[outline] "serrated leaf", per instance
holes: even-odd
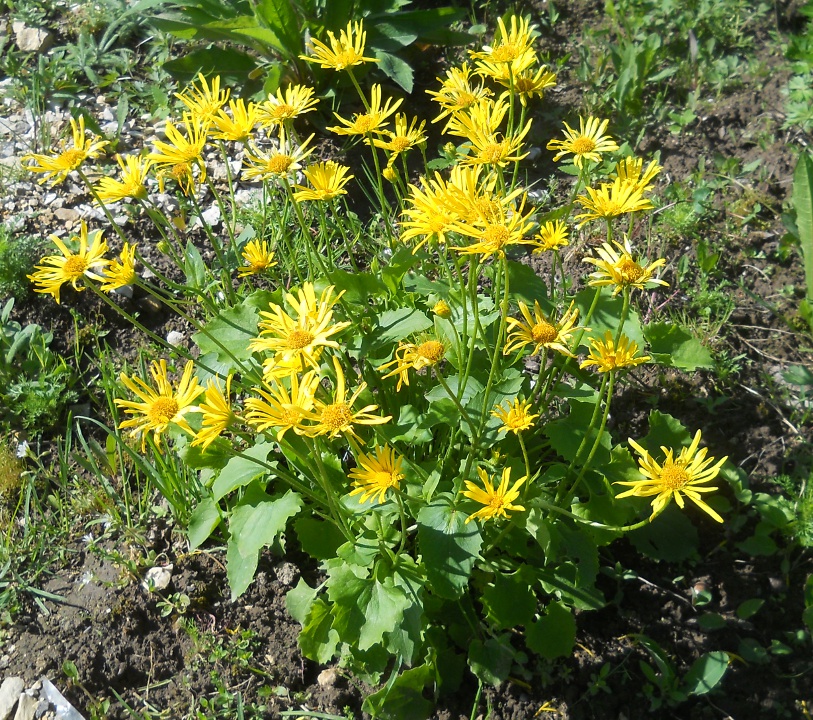
[[[344,537],[341,531],[332,523],[307,517],[303,517],[295,522],[294,528],[303,551],[317,560],[325,560],[335,557],[337,549],[344,541]]]
[[[489,617],[497,626],[506,629],[528,624],[532,618],[537,604],[536,598],[530,587],[531,580],[521,570],[513,574],[507,575],[498,572],[494,578],[494,584],[485,588],[482,598]]]
[[[547,607],[546,614],[527,628],[526,637],[528,647],[545,658],[550,660],[560,657],[568,657],[572,654],[576,636],[576,621],[569,609],[563,604],[559,602],[552,602]]]
[[[423,690],[435,677],[435,670],[430,665],[423,665],[418,667],[407,670],[396,677],[393,681],[377,692],[370,695],[364,700],[362,710],[374,717],[384,720],[424,720],[428,718],[434,705],[423,697]]]
[[[298,640],[303,655],[321,664],[329,662],[335,654],[339,639],[339,635],[332,627],[333,618],[332,609],[322,598],[317,598],[311,606]]]
[[[477,639],[473,640],[469,646],[468,663],[473,673],[482,681],[498,687],[509,676],[515,653],[510,644],[510,636],[506,634],[496,638],[490,638],[484,642]]]
[[[403,619],[403,613],[410,604],[402,588],[395,586],[392,577],[386,577],[383,583],[373,580],[369,583],[358,600],[359,606],[365,617],[365,621],[360,631],[358,642],[359,650],[366,650],[381,643],[384,634],[400,626]]]

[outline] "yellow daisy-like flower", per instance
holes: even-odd
[[[393,103],[393,98],[388,98],[382,108],[381,103],[381,84],[374,84],[371,89],[371,98],[367,112],[354,114],[351,120],[346,120],[336,113],[333,113],[342,125],[329,127],[327,129],[339,135],[345,135],[349,136],[360,135],[376,132],[380,132],[384,123],[397,109],[403,102],[402,97]]]
[[[472,225],[491,222],[499,223],[505,218],[506,213],[510,214],[516,211],[514,201],[521,195],[523,204],[528,195],[521,188],[517,188],[505,195],[503,190],[497,188],[498,175],[487,171],[483,165],[455,165],[450,174],[445,200],[447,204],[459,217],[460,222]]]
[[[482,261],[491,256],[504,257],[506,248],[513,245],[530,243],[524,237],[534,225],[528,221],[530,214],[522,215],[526,196],[523,195],[519,207],[508,207],[500,205],[499,215],[495,217],[484,218],[476,221],[471,225],[458,222],[453,225],[453,229],[466,236],[474,238],[476,242],[467,246],[457,246],[450,248],[464,255],[469,254],[479,254]]]
[[[653,511],[651,519],[662,512],[673,498],[681,510],[685,506],[683,495],[691,500],[716,521],[722,523],[724,519],[700,498],[702,493],[716,491],[718,487],[708,487],[704,484],[714,479],[729,457],[725,456],[714,464],[714,458],[707,458],[707,448],[698,449],[702,433],[698,429],[690,446],[681,448],[679,455],[675,460],[673,449],[660,446],[666,457],[662,465],[655,461],[645,449],[632,439],[628,442],[640,456],[638,461],[643,480],[613,483],[633,488],[616,496],[617,499],[633,496],[638,497],[656,496],[651,504]]]
[[[302,373],[303,365],[299,357],[288,355],[284,353],[277,353],[263,360],[263,380],[267,385],[271,385],[289,377],[293,374]],[[319,365],[323,349],[322,347],[316,347],[311,354],[316,364]]]
[[[73,119],[70,120],[73,144],[69,148],[63,145],[63,149],[55,155],[29,154],[22,157],[23,162],[31,160],[32,164],[24,166],[30,171],[44,174],[39,182],[43,183],[51,179],[53,185],[63,182],[72,171],[78,169],[86,159],[99,157],[103,148],[110,142],[100,140],[99,136],[92,135],[89,141],[86,136],[84,117],[80,115],[78,123]]]
[[[336,286],[330,285],[325,288],[317,301],[314,283],[306,282],[297,291],[296,297],[290,292],[285,294],[286,302],[296,310],[300,319],[306,318],[311,322],[318,324],[332,321],[332,309],[339,302],[345,291],[341,291],[336,297],[332,297]],[[260,327],[264,327],[261,321]]]
[[[143,200],[147,198],[146,179],[153,162],[148,158],[135,155],[129,155],[124,158],[120,155],[116,155],[116,159],[121,169],[121,182],[110,178],[102,178],[94,189],[102,203],[112,203],[128,198]]]
[[[293,197],[296,202],[311,201],[329,201],[338,196],[348,194],[344,187],[354,176],[348,174],[350,168],[332,161],[328,161],[312,165],[302,171],[312,188],[296,184]]]
[[[230,394],[230,387],[233,375],[229,374],[226,380],[225,393],[214,378],[209,379],[205,393],[205,398],[198,408],[203,415],[202,425],[191,444],[193,446],[201,445],[204,452],[237,418],[231,407],[229,400]]]
[[[557,220],[552,222],[548,221],[541,226],[539,232],[534,239],[535,248],[532,253],[536,254],[551,250],[555,250],[561,247],[568,246],[568,230],[566,225],[562,220]]]
[[[545,90],[551,87],[555,87],[557,83],[557,77],[555,73],[548,71],[546,66],[542,66],[535,72],[531,71],[521,72],[514,76],[513,81],[514,92],[518,95],[520,102],[523,106],[527,106],[528,100],[536,96],[541,98]],[[511,81],[505,80],[498,80],[502,84],[508,86]],[[505,93],[510,93],[510,90],[506,90]]]
[[[506,87],[510,87],[512,79],[514,79],[530,70],[538,61],[536,53],[532,48],[529,48],[512,60],[507,62],[494,62],[479,60],[476,64],[477,69],[476,71],[479,75],[493,79]]]
[[[314,135],[309,136],[302,144],[295,148],[281,131],[279,139],[279,146],[266,153],[254,146],[252,151],[246,151],[245,158],[247,165],[243,171],[243,179],[257,178],[263,180],[269,180],[275,178],[283,178],[302,168],[301,163],[313,152],[313,148],[307,148]]]
[[[663,168],[654,161],[650,162],[645,170],[643,168],[643,159],[629,156],[618,162],[615,169],[615,173],[610,179],[618,178],[624,183],[633,184],[635,188],[645,192],[651,189],[654,178],[660,173]]]
[[[626,288],[633,288],[644,289],[648,283],[664,286],[668,286],[667,282],[652,276],[655,270],[665,265],[666,260],[661,258],[648,265],[642,264],[633,257],[631,245],[628,238],[624,238],[623,244],[613,240],[617,250],[608,243],[603,243],[601,247],[596,250],[598,258],[590,257],[584,258],[584,262],[590,263],[596,266],[597,270],[589,275],[592,279],[587,284],[595,286],[614,286],[613,295],[616,295]]]
[[[398,489],[400,482],[405,476],[402,470],[403,458],[396,455],[392,447],[386,446],[376,448],[374,454],[361,454],[357,460],[358,467],[348,472],[348,477],[353,480],[352,484],[354,488],[348,495],[361,495],[360,503],[371,502],[384,503],[387,491],[391,489]]]
[[[125,242],[121,251],[119,259],[111,260],[105,271],[104,281],[100,289],[105,292],[109,292],[132,284],[136,280],[135,263],[135,257],[136,245]]]
[[[619,149],[617,143],[609,136],[604,135],[609,121],[588,116],[586,123],[580,116],[580,127],[578,133],[564,122],[566,140],[550,140],[547,145],[547,149],[560,151],[554,156],[554,162],[568,154],[573,154],[573,164],[581,170],[584,160],[601,161],[601,153],[611,152]]]
[[[198,79],[200,87],[193,85],[179,94],[174,95],[188,108],[191,115],[206,125],[212,122],[217,114],[226,103],[230,93],[229,89],[220,90],[220,84],[221,80],[219,76],[214,77],[210,87],[204,75],[199,72]]]
[[[138,377],[129,377],[122,372],[120,379],[123,385],[139,398],[140,402],[115,398],[115,404],[133,417],[120,423],[118,429],[132,428],[131,436],[141,436],[141,451],[146,452],[146,439],[149,433],[153,431],[153,440],[157,446],[162,433],[172,424],[177,425],[190,434],[194,434],[184,416],[195,409],[194,401],[204,390],[193,375],[194,364],[191,360],[186,363],[178,388],[174,390],[168,378],[166,360],[153,361],[150,371],[156,388],[151,387]]]
[[[519,497],[519,491],[521,487],[527,480],[527,476],[520,477],[509,490],[510,474],[510,467],[503,468],[500,485],[496,489],[485,470],[478,467],[477,470],[484,487],[480,488],[474,483],[467,480],[465,484],[467,489],[462,492],[463,495],[483,505],[481,509],[468,516],[465,522],[467,524],[473,519],[478,518],[485,520],[493,519],[497,517],[508,517],[508,511],[521,511],[525,510],[524,506],[511,504]]]
[[[416,128],[417,118],[413,118],[408,126],[406,115],[402,113],[396,113],[394,121],[395,129],[382,131],[388,139],[380,138],[372,139],[372,144],[376,147],[389,151],[388,167],[392,166],[398,156],[410,149],[425,144],[427,139],[423,129],[426,122],[422,120]],[[370,138],[365,141],[370,145]]]
[[[588,196],[581,195],[576,198],[586,212],[576,215],[575,220],[582,220],[576,227],[581,228],[591,220],[612,218],[623,214],[652,209],[654,204],[648,199],[643,197],[644,190],[635,183],[616,178],[612,184],[602,183],[598,190],[590,187],[586,188]]]
[[[351,20],[347,26],[346,30],[341,30],[338,41],[333,32],[328,31],[329,47],[324,43],[312,38],[310,45],[312,55],[301,55],[300,58],[309,62],[318,63],[322,67],[327,69],[342,70],[350,67],[368,62],[379,62],[376,58],[367,57],[363,56],[366,37],[361,21],[357,21],[354,26]]]
[[[506,63],[514,61],[532,48],[534,33],[536,26],[532,26],[527,18],[518,18],[513,14],[510,19],[510,32],[501,18],[498,18],[499,30],[492,46],[485,46],[481,52],[469,51],[471,56],[476,59],[492,63]]]
[[[274,259],[274,252],[269,249],[267,241],[254,239],[246,243],[241,256],[247,264],[238,268],[238,277],[241,278],[262,273],[270,267],[277,265],[277,263]]]
[[[188,195],[194,191],[196,184],[205,182],[206,174],[206,167],[201,154],[206,144],[208,126],[202,122],[198,116],[185,115],[182,122],[185,134],[171,122],[167,121],[165,133],[168,142],[155,141],[155,150],[147,156],[159,169],[159,186],[162,192],[164,179],[168,175],[180,185],[184,193]],[[195,178],[195,167],[199,175]]]
[[[496,406],[492,412],[491,415],[501,420],[503,424],[499,432],[512,432],[515,434],[533,427],[533,420],[539,417],[539,414],[533,414],[530,412],[531,406],[531,401],[521,401],[516,397],[512,403],[508,403],[507,408],[500,405]]]
[[[616,344],[613,334],[610,330],[605,332],[604,341],[594,338],[589,339],[591,346],[588,358],[579,367],[583,369],[594,364],[599,372],[607,372],[635,366],[648,362],[652,357],[646,355],[636,357],[638,350],[637,343],[622,334]]]
[[[212,118],[212,123],[216,129],[211,132],[213,138],[227,141],[240,142],[247,142],[259,120],[258,106],[252,102],[247,103],[240,98],[236,100],[229,100],[229,114],[222,107]]]
[[[403,211],[403,215],[407,220],[401,222],[402,231],[400,239],[405,242],[415,237],[422,238],[413,250],[413,254],[429,240],[435,240],[440,243],[445,243],[447,233],[453,230],[454,223],[459,219],[459,215],[451,205],[449,184],[436,171],[434,179],[421,178],[422,189],[410,184],[409,206]]]
[[[374,425],[383,424],[391,420],[391,416],[382,417],[371,413],[378,409],[378,405],[368,405],[357,411],[352,411],[352,406],[368,385],[363,381],[348,399],[347,399],[344,373],[338,358],[332,357],[337,379],[332,403],[325,403],[316,398],[314,411],[310,414],[309,418],[317,423],[306,431],[311,437],[326,435],[330,438],[336,438],[340,433],[364,443],[355,432],[354,425]]]
[[[439,91],[426,91],[442,108],[440,114],[432,120],[433,124],[444,118],[469,109],[492,95],[492,91],[484,86],[482,82],[475,86],[471,81],[472,72],[468,64],[464,63],[460,68],[456,67],[446,71],[446,79],[436,78],[442,84]]]
[[[575,357],[568,346],[572,335],[576,330],[574,326],[578,318],[579,311],[572,302],[568,309],[558,321],[545,315],[542,311],[537,300],[534,304],[534,313],[532,317],[526,303],[519,301],[519,309],[525,321],[511,317],[507,318],[508,335],[506,344],[503,350],[503,354],[507,355],[528,345],[533,344],[532,356],[537,354],[544,348],[557,351],[569,357]]]
[[[258,116],[261,123],[267,126],[282,126],[303,114],[313,111],[318,104],[318,99],[314,98],[314,88],[296,84],[288,86],[285,90],[278,89],[275,95],[269,96],[267,100],[258,106]]]
[[[261,432],[271,428],[277,429],[277,441],[281,442],[286,432],[291,430],[300,435],[307,434],[307,420],[314,405],[315,394],[321,379],[316,371],[311,370],[301,377],[294,371],[287,376],[290,386],[289,391],[279,378],[275,381],[273,389],[256,388],[255,391],[264,399],[248,398],[245,402],[246,412],[245,417],[247,422]]]
[[[485,99],[472,106],[465,111],[455,113],[448,123],[447,130],[448,134],[466,138],[470,140],[478,136],[493,136],[498,133],[510,105],[504,98],[498,98],[497,100]]]
[[[79,241],[79,249],[75,254],[55,235],[49,236],[62,254],[46,256],[40,259],[40,265],[35,266],[35,272],[27,276],[35,286],[35,292],[51,294],[58,304],[60,301],[60,288],[65,283],[70,282],[76,291],[83,290],[77,283],[84,277],[101,282],[105,282],[105,276],[98,274],[105,269],[109,262],[104,256],[108,249],[107,243],[103,239],[101,231],[97,231],[89,248],[87,228],[84,220],[81,224],[80,235],[71,238],[71,242]]]
[[[428,340],[418,345],[401,342],[395,352],[395,358],[379,367],[379,373],[395,365],[395,369],[381,377],[384,379],[399,375],[396,391],[400,391],[402,385],[409,385],[409,376],[408,371],[411,369],[417,371],[427,367],[437,365],[443,358],[447,349],[444,344],[436,340]]]

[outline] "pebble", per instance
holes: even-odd
[[[20,696],[24,689],[24,682],[22,678],[18,677],[9,677],[4,679],[0,687],[0,720],[7,720],[10,716]]]

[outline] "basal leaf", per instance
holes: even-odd
[[[711,354],[692,334],[682,327],[668,323],[651,323],[644,328],[644,334],[650,345],[649,352],[659,363],[689,371],[693,371],[699,368],[712,368],[714,364]]]
[[[191,551],[200,546],[212,533],[220,523],[221,517],[216,501],[212,498],[204,498],[197,506],[190,516],[188,531],[188,540]]]
[[[571,655],[575,644],[576,632],[576,622],[570,610],[562,602],[551,602],[546,609],[546,614],[527,628],[526,639],[529,648],[549,660],[561,657],[567,657]]]
[[[243,452],[243,456],[233,456],[219,473],[212,487],[213,499],[217,501],[236,489],[246,485],[259,476],[269,473],[268,469],[262,464],[274,448],[274,444],[261,442]]]
[[[229,363],[233,370],[237,369],[234,360],[245,360],[252,356],[252,351],[248,347],[251,340],[258,335],[258,313],[256,308],[249,306],[244,303],[235,307],[222,312],[205,326],[201,331],[194,334],[192,339],[204,354],[211,352],[215,353],[220,361]]]

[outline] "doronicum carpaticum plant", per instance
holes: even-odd
[[[424,122],[409,117],[375,84],[356,115],[337,114],[331,132],[368,146],[380,218],[375,239],[359,240],[344,201],[355,171],[334,161],[310,162],[314,138],[299,135],[293,122],[318,102],[310,88],[292,85],[259,105],[230,97],[217,78],[200,81],[179,95],[188,110],[148,152],[118,159],[122,178],[89,183],[86,164],[105,149],[76,124],[71,143],[51,155],[30,157],[29,166],[57,183],[75,171],[104,210],[123,199],[154,220],[164,239],[157,248],[177,264],[186,282],[175,282],[154,268],[148,281],[134,270],[141,253],[111,220],[123,246],[113,261],[101,231],[82,228],[78,238],[54,240],[57,250],[30,276],[38,292],[59,297],[64,284],[91,291],[138,323],[109,292],[128,285],[165,303],[195,327],[193,354],[179,346],[180,364],[155,359],[147,374],[122,374],[118,428],[144,462],[164,468],[172,456],[200,477],[186,507],[171,507],[188,525],[189,544],[196,548],[219,529],[226,538],[228,579],[235,598],[251,584],[263,549],[290,537],[321,564],[325,580],[315,588],[302,581],[288,594],[287,607],[302,626],[300,645],[305,656],[323,663],[335,658],[370,682],[390,681],[364,703],[372,714],[391,713],[396,696],[422,706],[423,687],[454,688],[466,663],[481,682],[501,683],[523,657],[523,646],[549,659],[571,654],[576,636],[574,611],[601,608],[606,601],[597,587],[598,548],[642,527],[657,533],[662,512],[684,520],[674,506],[720,523],[728,501],[712,493],[726,458],[715,459],[676,419],[653,411],[649,434],[620,445],[607,429],[611,403],[618,387],[653,363],[691,369],[707,363],[708,353],[684,330],[658,321],[643,326],[635,302],[667,285],[660,273],[667,262],[632,242],[635,219],[648,211],[659,165],[636,157],[615,158],[619,148],[604,119],[582,118],[547,144],[575,179],[568,203],[544,214],[518,181],[532,125],[527,106],[557,80],[536,58],[533,25],[512,16],[468,62],[448,70],[432,95],[449,138],[441,164],[452,165],[407,185],[404,156],[425,144]],[[234,187],[253,181],[275,233],[234,225]],[[306,57],[353,77],[353,67],[365,63],[363,27],[357,25],[344,44]],[[193,238],[153,203],[155,185],[176,189],[182,213],[201,222],[205,237]],[[242,159],[242,177],[215,184],[204,152],[213,146],[227,160]],[[202,215],[204,188],[223,211],[224,233],[215,232]],[[582,256],[589,274],[568,278],[562,248]],[[549,258],[541,277],[517,259],[531,251]],[[202,261],[201,242],[214,252],[210,265]],[[358,251],[378,245],[382,250],[375,258]]]

